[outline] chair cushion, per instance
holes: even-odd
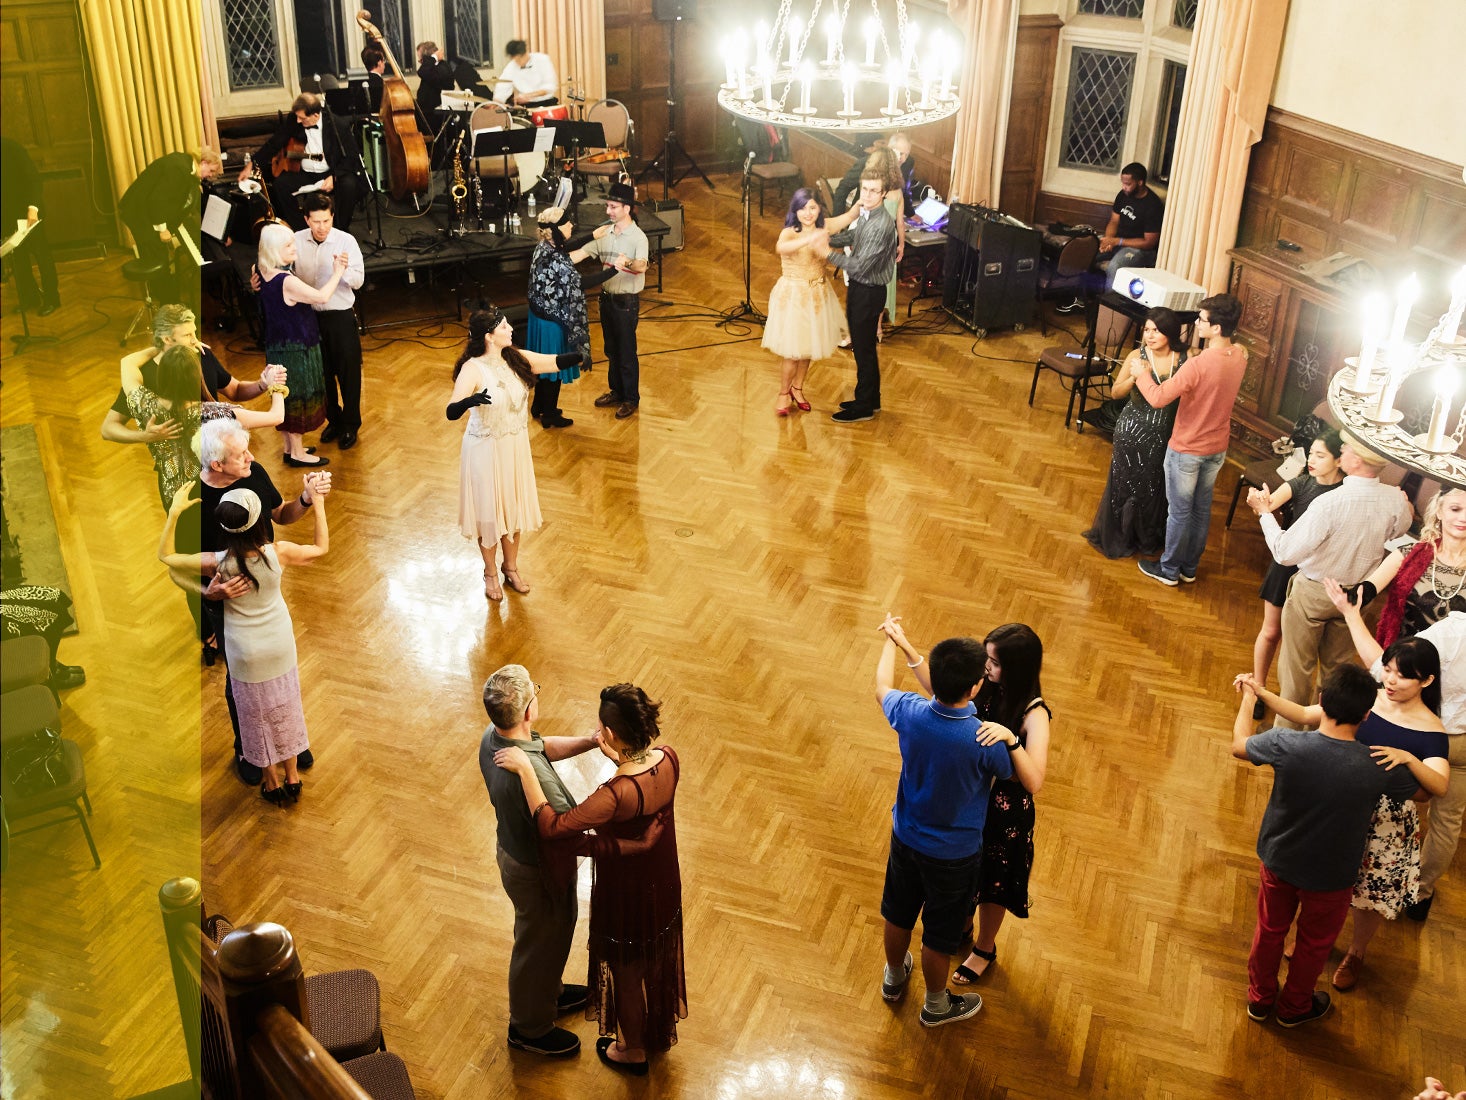
[[[367,1055],[381,1048],[383,1039],[380,1024],[380,986],[372,972],[362,969],[351,969],[312,975],[305,978],[305,990],[311,1034],[335,1057],[342,1061]]]
[[[61,755],[69,778],[67,782],[39,793],[21,795],[12,784],[15,777],[7,773],[0,779],[0,790],[3,794],[6,815],[12,822],[58,807],[72,804],[86,792],[86,779],[81,749],[75,742],[62,738],[61,743]]]
[[[417,1100],[405,1065],[399,1057],[389,1052],[381,1051],[343,1062],[341,1067],[375,1100]]]
[[[7,693],[29,685],[42,684],[50,678],[50,649],[45,639],[38,635],[28,635],[20,637],[5,639],[0,645],[0,692]]]
[[[121,269],[123,277],[133,281],[144,281],[166,269],[166,264],[157,262],[149,262],[139,259],[134,259],[126,262]]]
[[[5,694],[0,710],[0,743],[9,746],[15,739],[28,737],[46,728],[60,730],[60,717],[55,698],[46,686],[34,684]]]
[[[1096,356],[1087,372],[1083,350],[1065,347],[1051,347],[1043,350],[1038,364],[1067,378],[1079,378],[1108,373],[1108,364],[1102,357]]]
[[[775,180],[792,178],[802,175],[801,170],[797,164],[786,162],[778,162],[767,164],[755,164],[750,169],[750,173],[754,176],[764,180]]]

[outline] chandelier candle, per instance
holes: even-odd
[[[1360,354],[1356,362],[1354,390],[1361,393],[1369,392],[1374,388],[1372,374],[1383,326],[1384,302],[1380,294],[1370,294],[1364,301],[1363,343]]]
[[[856,75],[853,69],[847,67],[842,74],[844,110],[840,113],[840,117],[850,119],[857,117],[859,113],[854,110],[854,98],[856,79]]]
[[[798,46],[800,33],[802,28],[798,17],[791,16],[787,25],[788,47],[788,65],[792,70],[798,61]]]
[[[811,103],[811,86],[814,74],[813,69],[809,62],[805,61],[801,66],[799,76],[801,83],[801,99],[800,104],[795,113],[802,115],[810,115],[814,113]]]
[[[1432,408],[1428,431],[1424,437],[1417,439],[1424,450],[1437,454],[1454,452],[1458,445],[1456,439],[1446,436],[1445,427],[1450,404],[1456,385],[1455,372],[1450,368],[1445,368],[1438,372],[1436,382],[1436,394]]]
[[[837,50],[841,36],[841,25],[838,15],[832,14],[826,19],[827,51],[825,65],[833,67],[837,62]]]
[[[1394,409],[1394,402],[1397,392],[1405,374],[1408,352],[1403,346],[1392,346],[1390,350],[1390,361],[1375,412],[1367,418],[1378,424],[1393,424],[1402,419],[1403,414]]]
[[[1442,335],[1442,343],[1455,345],[1459,340],[1459,330],[1463,312],[1466,312],[1466,267],[1464,267],[1451,282],[1451,302],[1445,318],[1445,329]]]
[[[1419,280],[1413,273],[1400,287],[1397,299],[1397,304],[1389,339],[1390,346],[1400,348],[1405,342],[1405,331],[1414,305],[1419,296]]]
[[[877,40],[879,32],[879,25],[873,17],[865,22],[865,57],[864,66],[873,70],[876,66],[875,53]]]
[[[888,71],[887,77],[889,85],[888,103],[881,113],[894,118],[901,113],[897,105],[899,91],[903,83],[903,75],[900,69],[893,65]]]

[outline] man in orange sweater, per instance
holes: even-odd
[[[1231,413],[1247,366],[1247,353],[1231,339],[1241,318],[1241,302],[1231,294],[1219,294],[1201,301],[1194,334],[1205,343],[1205,349],[1185,362],[1166,382],[1157,384],[1140,363],[1131,368],[1140,392],[1154,408],[1180,401],[1164,462],[1168,511],[1164,552],[1159,560],[1139,560],[1139,571],[1166,586],[1195,582],[1197,566],[1207,540],[1214,486],[1229,443]]]

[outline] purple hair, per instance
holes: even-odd
[[[799,231],[802,227],[798,219],[798,212],[806,206],[812,200],[819,203],[812,188],[799,188],[793,193],[783,227],[792,227]],[[825,213],[821,205],[815,225],[822,228],[825,221]]]

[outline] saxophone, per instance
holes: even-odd
[[[463,235],[466,231],[465,221],[468,207],[468,189],[463,168],[462,154],[464,135],[460,132],[452,154],[453,181],[450,191],[456,225],[454,231],[454,235]]]

